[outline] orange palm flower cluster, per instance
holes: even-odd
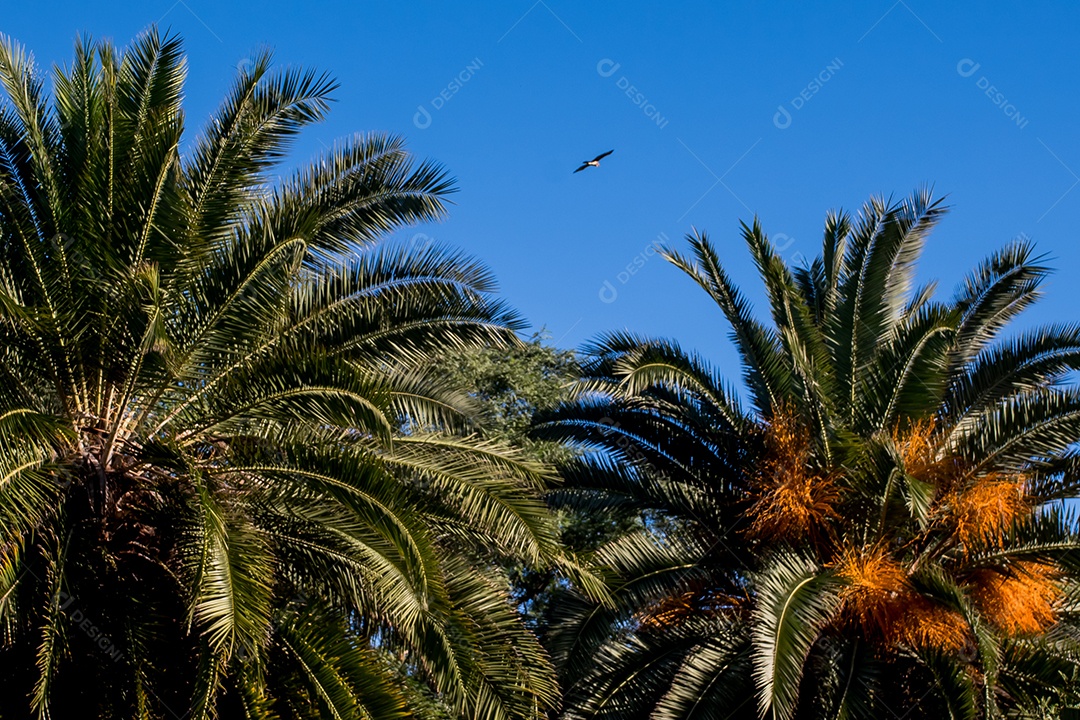
[[[866,553],[848,552],[838,566],[836,574],[850,583],[840,593],[848,614],[854,617],[865,628],[878,630],[883,634],[894,624],[904,609],[895,601],[907,590],[907,580],[905,571],[881,549],[877,548]]]
[[[934,602],[928,598],[912,591],[905,599],[907,610],[893,629],[894,639],[906,645],[956,652],[962,650],[971,643],[970,628],[963,616],[957,611]]]
[[[978,478],[970,486],[952,491],[942,498],[942,504],[948,508],[947,515],[957,537],[966,547],[977,541],[993,541],[1009,530],[1016,521],[1030,514],[1031,508],[1025,497],[1026,480],[1022,477],[1013,476],[991,475]]]
[[[965,469],[960,463],[950,460],[938,460],[933,438],[933,424],[928,421],[913,424],[905,433],[894,431],[893,438],[907,473],[933,485],[938,493],[935,503],[936,531],[943,529],[960,544],[965,558],[974,546],[999,543],[1014,524],[1030,515],[1034,507],[1026,496],[1027,478],[1022,474],[993,473],[965,479]],[[1006,568],[978,568],[967,572],[965,585],[972,600],[984,618],[1000,631],[1010,635],[1041,633],[1055,621],[1054,607],[1062,595],[1052,567],[1024,560]],[[912,619],[909,633],[924,635],[928,640],[937,635],[944,636],[958,618],[933,617],[932,613],[917,622]]]
[[[937,448],[933,440],[934,426],[933,420],[920,420],[909,426],[904,432],[898,427],[894,428],[892,435],[893,444],[898,450],[905,472],[922,480],[938,485],[940,480],[949,473],[949,463],[937,460]]]
[[[1054,569],[1046,565],[1022,560],[1014,565],[1008,573],[990,569],[982,569],[973,574],[970,591],[973,600],[980,612],[1001,631],[1010,635],[1030,635],[1044,632],[1055,620],[1054,607],[1063,594],[1056,582],[1057,574]]]
[[[753,503],[749,511],[751,522],[747,530],[750,536],[765,540],[804,539],[809,537],[816,545],[828,535],[827,521],[838,516],[834,509],[838,496],[833,478],[814,470],[809,466],[810,452],[807,432],[792,413],[780,408],[774,415],[765,432],[765,455],[754,473],[751,491]]]
[[[951,528],[957,540],[965,544],[998,538],[1018,520],[1030,513],[1031,507],[1025,496],[1026,478],[1021,475],[989,474],[965,481],[966,468],[953,458],[939,459],[933,436],[934,426],[933,421],[918,421],[902,432],[897,427],[893,432],[893,442],[898,451],[906,473],[932,485],[938,496],[935,504],[940,518]]]
[[[830,521],[840,518],[836,511],[839,495],[832,477],[811,466],[810,435],[794,414],[781,407],[764,431],[765,454],[752,478],[749,535],[766,541],[785,540],[814,543],[827,565],[831,556],[836,575],[847,581],[840,593],[844,619],[887,646],[902,646],[960,652],[974,644],[971,626],[959,611],[920,592],[910,581],[911,569],[893,555],[887,539],[861,549],[837,537]],[[999,631],[1012,636],[1044,632],[1055,621],[1055,607],[1062,595],[1054,568],[1035,562],[1019,562],[1006,569],[967,566],[973,547],[997,544],[1015,523],[1032,513],[1033,506],[1026,495],[1027,478],[1021,474],[993,473],[971,478],[968,467],[947,453],[941,454],[932,421],[920,421],[891,433],[904,472],[933,487],[930,527],[921,527],[914,536],[894,540],[925,547],[932,542],[960,548],[960,565],[949,571],[959,579],[980,614]],[[694,611],[693,592],[653,607],[649,619],[658,624]]]
[[[838,565],[837,574],[849,583],[840,593],[847,616],[855,621],[867,632],[888,644],[930,648],[949,651],[959,651],[967,645],[970,639],[970,631],[964,618],[956,611],[921,595],[909,584],[906,571],[880,547],[861,554],[849,552]]]

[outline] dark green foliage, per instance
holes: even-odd
[[[568,461],[572,455],[571,450],[561,443],[537,441],[528,436],[533,417],[537,411],[549,411],[568,398],[572,384],[578,379],[576,356],[572,351],[558,349],[548,344],[550,338],[544,331],[533,335],[530,339],[507,348],[495,347],[468,348],[450,353],[437,364],[437,372],[445,377],[449,383],[464,390],[476,402],[476,411],[470,419],[472,428],[484,438],[509,442],[541,461],[556,463]]]
[[[450,384],[465,391],[475,403],[475,411],[465,432],[477,432],[481,438],[506,441],[538,461],[561,466],[571,465],[578,454],[564,443],[535,439],[530,434],[534,416],[538,413],[550,411],[569,398],[572,386],[579,377],[576,356],[572,351],[560,350],[548,344],[549,338],[542,330],[525,341],[506,348],[471,348],[452,352],[439,362],[435,372],[444,375]],[[521,613],[532,628],[541,634],[546,631],[550,606],[569,590],[567,579],[555,570],[514,562],[509,567],[513,592]],[[589,553],[611,538],[629,531],[638,521],[633,513],[600,512],[577,508],[557,512],[560,536],[566,547],[578,553]],[[561,483],[557,481],[548,486],[547,496],[552,497],[562,492]]]

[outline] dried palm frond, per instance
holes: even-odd
[[[700,587],[666,597],[644,609],[635,616],[641,628],[662,629],[677,625],[689,617],[711,615],[738,604],[740,599],[710,588]]]

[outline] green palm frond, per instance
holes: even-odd
[[[781,720],[794,717],[805,660],[823,628],[831,621],[839,606],[838,581],[796,555],[784,554],[773,558],[765,575],[758,579],[759,600],[756,606],[752,625],[754,678],[757,691],[757,704],[760,715]]]
[[[837,367],[838,393],[850,415],[855,409],[860,371],[869,364],[877,345],[891,334],[893,325],[901,316],[913,278],[915,262],[921,251],[927,235],[944,211],[940,201],[934,201],[927,189],[893,206],[877,197],[865,205],[852,233],[843,262],[843,279],[838,289],[841,300],[829,334]]]
[[[697,643],[678,668],[666,693],[656,704],[655,718],[666,720],[719,720],[757,717],[754,699],[745,693],[752,667],[750,647],[738,623],[719,621],[705,641]]]
[[[1038,264],[1043,258],[1035,256],[1032,244],[1026,241],[1012,243],[992,254],[975,269],[956,290],[954,304],[962,315],[957,341],[957,350],[961,361],[970,360],[1011,320],[1037,300],[1040,294],[1039,288],[1049,271],[1047,267]]]
[[[1040,390],[1061,383],[1080,359],[1080,326],[1054,325],[1027,332],[1009,341],[988,347],[970,360],[963,373],[952,381],[943,401],[947,414],[947,418],[954,434],[963,431],[978,414],[1006,398],[1023,392]]]
[[[755,405],[768,411],[787,395],[792,381],[790,364],[781,352],[776,332],[766,328],[753,318],[750,306],[723,269],[718,254],[705,234],[696,234],[688,238],[694,255],[693,260],[671,250],[665,251],[664,256],[677,267],[684,271],[713,298],[732,326],[733,338],[742,356],[746,370],[744,377],[754,395]]]

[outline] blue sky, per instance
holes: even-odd
[[[719,313],[697,288],[649,250],[659,237],[679,248],[692,225],[708,232],[723,250],[730,271],[761,307],[755,274],[738,234],[738,222],[758,215],[789,258],[816,255],[827,209],[856,209],[870,194],[903,195],[924,183],[947,195],[952,210],[931,240],[920,272],[947,293],[981,257],[1017,236],[1030,236],[1056,269],[1042,302],[1023,324],[1075,320],[1080,244],[1074,220],[1080,209],[1080,145],[1077,141],[1080,6],[1069,3],[937,3],[919,0],[812,3],[623,2],[611,4],[534,0],[476,3],[420,2],[211,2],[207,0],[149,0],[145,2],[38,2],[6,5],[2,31],[28,46],[43,66],[67,61],[77,32],[125,43],[153,22],[183,34],[189,54],[188,128],[198,128],[225,93],[237,68],[258,46],[273,46],[278,63],[326,69],[342,83],[331,118],[298,141],[297,162],[352,132],[378,130],[405,135],[416,154],[441,161],[461,187],[446,223],[400,233],[404,240],[431,238],[467,250],[493,267],[505,296],[534,326],[546,326],[560,346],[576,346],[603,331],[630,328],[645,334],[672,337],[712,358],[734,379],[738,366]],[[601,168],[571,175],[578,162],[614,147]]]

